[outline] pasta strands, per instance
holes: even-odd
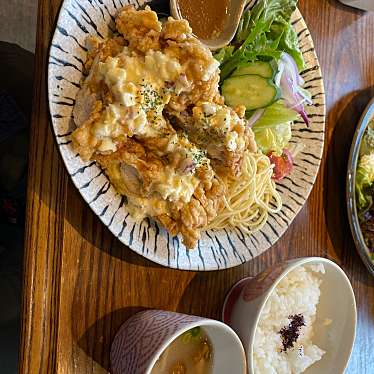
[[[252,234],[262,229],[268,220],[269,213],[274,214],[278,213],[282,207],[282,202],[280,194],[276,189],[276,184],[272,178],[273,170],[273,166],[267,156],[260,153],[251,153],[247,151],[244,155],[242,170],[242,174],[237,178],[220,179],[226,187],[227,192],[224,201],[224,208],[210,224],[208,229],[223,229],[229,226],[238,228],[243,232],[247,234]]]

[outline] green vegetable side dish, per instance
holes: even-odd
[[[360,214],[367,210],[371,208],[373,202],[372,195],[372,188],[374,181],[374,119],[368,125],[361,143],[360,151],[360,155],[358,165],[356,172],[356,178],[355,182],[357,198],[357,204]]]
[[[297,36],[290,22],[291,15],[296,10],[297,0],[259,0],[255,6],[250,10],[244,13],[239,25],[236,35],[232,44],[221,49],[215,56],[217,60],[221,63],[221,82],[229,77],[236,68],[249,62],[278,60],[281,56],[282,52],[286,52],[292,56],[300,71],[304,66],[304,61],[300,50],[298,44]]]
[[[372,119],[366,130],[361,143],[359,159],[356,171],[355,187],[357,207],[361,230],[366,244],[369,250],[370,256],[374,262],[374,208],[373,204],[374,188],[374,119]]]
[[[356,173],[356,191],[358,199],[358,206],[360,211],[363,212],[371,207],[372,203],[372,194],[370,190],[374,181],[374,153],[369,153],[371,154],[366,154],[361,157],[359,163]]]
[[[246,109],[246,116],[254,132],[258,149],[265,154],[280,157],[286,152],[291,138],[291,129],[293,122],[301,117],[308,126],[309,120],[304,108],[305,104],[313,104],[310,95],[302,86],[304,82],[300,75],[300,71],[304,69],[305,65],[302,53],[299,47],[297,35],[290,21],[291,17],[297,6],[297,0],[258,0],[253,8],[244,12],[235,37],[231,44],[216,52],[215,57],[220,63],[221,75],[220,87],[226,103],[233,107],[244,105]]]

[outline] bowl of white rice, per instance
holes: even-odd
[[[247,354],[248,370],[249,374],[296,374],[301,373],[314,374],[343,373],[347,366],[354,343],[357,317],[355,298],[350,282],[341,268],[332,261],[322,258],[311,257],[289,261],[267,270],[254,278],[246,278],[236,284],[229,293],[226,299],[223,311],[223,320],[235,330],[241,339]]]

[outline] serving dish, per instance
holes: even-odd
[[[342,269],[335,263],[325,258],[309,257],[290,260],[268,269],[253,278],[246,278],[235,284],[227,296],[222,313],[223,321],[232,327],[240,337],[247,355],[248,369],[250,374],[254,373],[253,358],[255,333],[267,301],[277,286],[286,276],[299,267],[308,266],[319,266],[323,265],[325,273],[321,275],[322,282],[320,288],[321,294],[317,308],[316,319],[314,323],[314,334],[313,339],[315,343],[326,351],[321,360],[315,363],[304,372],[309,373],[343,373],[347,366],[354,345],[357,317],[355,297],[349,280]]]
[[[284,233],[304,204],[313,186],[318,171],[323,149],[325,120],[325,104],[323,82],[317,58],[309,31],[299,11],[294,12],[292,23],[297,33],[306,64],[302,75],[306,82],[306,87],[312,94],[314,105],[306,108],[312,124],[307,129],[300,121],[294,125],[292,142],[303,142],[305,147],[296,159],[292,175],[278,184],[283,202],[283,210],[276,216],[271,216],[262,230],[252,235],[246,235],[238,229],[227,229],[219,231],[208,230],[203,236],[194,250],[186,250],[179,237],[172,237],[157,223],[147,219],[138,224],[129,215],[126,209],[126,199],[118,194],[100,168],[93,162],[83,162],[72,147],[70,135],[75,126],[71,116],[82,73],[82,64],[86,56],[84,40],[91,33],[103,38],[113,26],[113,15],[128,2],[123,1],[101,2],[66,0],[62,6],[51,46],[48,70],[48,83],[49,101],[52,124],[59,149],[69,174],[82,196],[96,214],[115,236],[134,251],[155,262],[169,267],[190,270],[210,270],[223,269],[239,265],[257,256],[274,244]]]
[[[374,9],[374,5],[372,1],[370,0],[340,0],[343,4],[362,10],[373,11]]]
[[[362,260],[370,273],[374,276],[374,263],[371,258],[362,233],[358,216],[356,201],[355,183],[356,177],[356,172],[362,140],[370,120],[374,118],[374,99],[372,99],[366,108],[357,126],[353,139],[350,151],[347,174],[346,185],[346,194],[348,218],[352,234],[356,248]]]
[[[255,0],[234,0],[230,2],[230,9],[228,15],[229,18],[223,31],[219,36],[213,39],[207,40],[203,40],[204,44],[211,49],[214,50],[221,48],[228,44],[233,39],[235,34],[242,14],[244,9],[251,6],[255,3]],[[170,0],[170,12],[172,16],[176,19],[182,19],[178,5],[178,0]]]

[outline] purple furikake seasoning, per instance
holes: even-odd
[[[289,325],[282,328],[279,332],[282,338],[283,349],[281,350],[284,352],[288,350],[286,349],[292,348],[297,340],[300,334],[300,328],[305,325],[305,320],[303,315],[301,314],[296,314],[298,315],[294,315],[287,317],[290,321]]]

